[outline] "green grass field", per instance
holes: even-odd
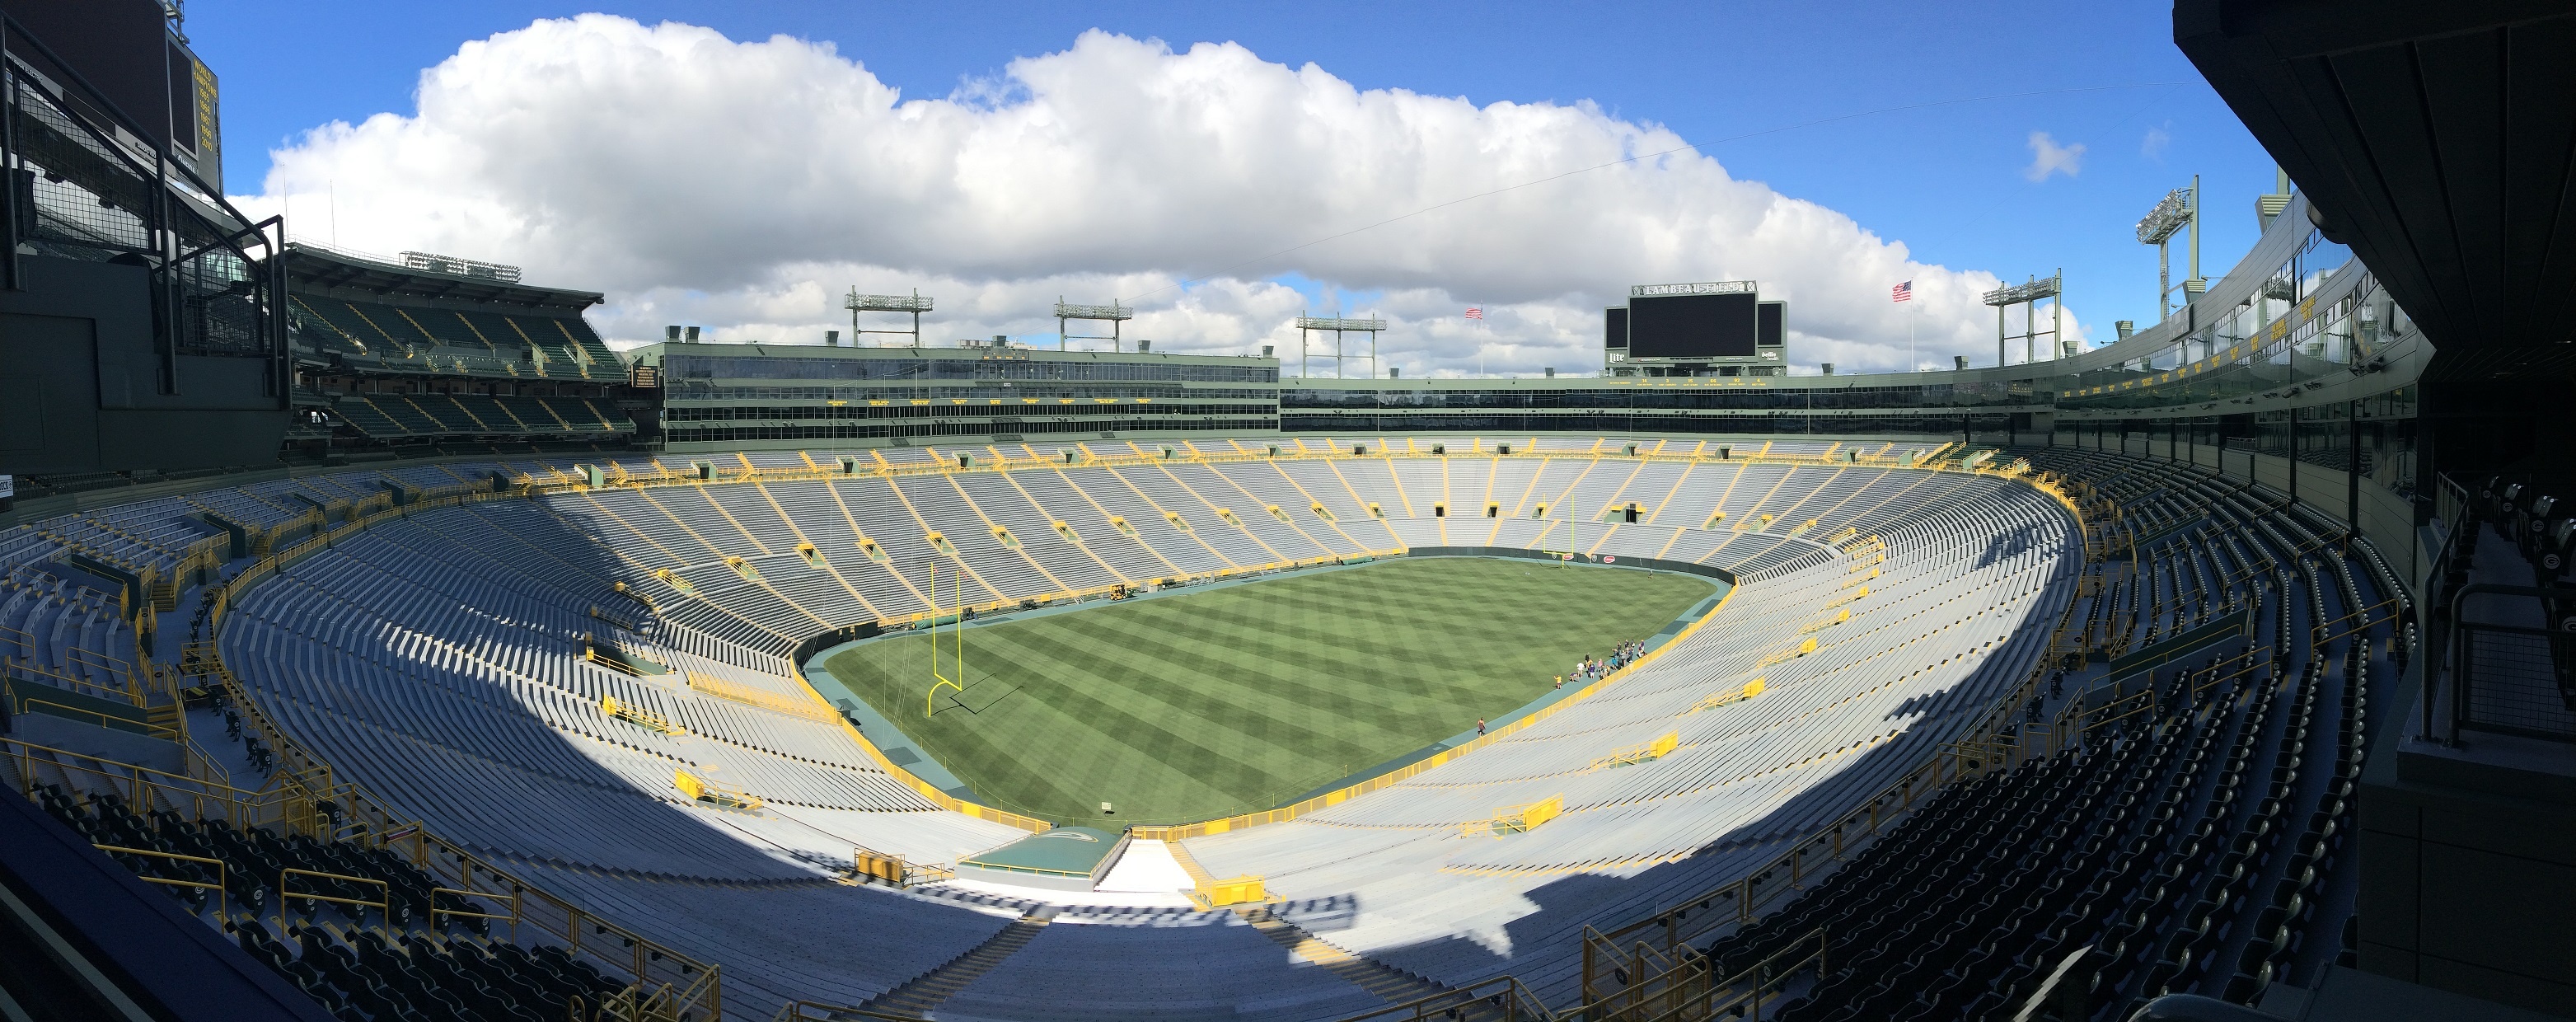
[[[1478,558],[1414,558],[967,628],[963,693],[943,688],[933,717],[923,717],[931,664],[927,637],[908,635],[867,643],[832,657],[826,667],[992,805],[1057,822],[1128,824],[1181,822],[1257,810],[1499,717],[1538,696],[1583,655],[1606,653],[1615,642],[1647,638],[1716,590],[1712,582],[1685,576]],[[1098,813],[1103,801],[1117,804],[1115,818]],[[941,633],[943,666],[953,633]]]

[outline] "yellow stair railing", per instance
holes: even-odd
[[[756,811],[766,806],[765,800],[740,788],[695,775],[686,771],[674,771],[674,787],[693,801],[711,804],[725,808]]]
[[[1766,679],[1756,678],[1737,688],[1725,690],[1705,697],[1683,715],[1687,715],[1733,704],[1758,695],[1766,688]]]
[[[1540,801],[1497,809],[1489,820],[1471,821],[1462,825],[1462,837],[1490,837],[1499,838],[1506,834],[1527,832],[1561,815],[1563,808],[1563,795],[1558,795]]]
[[[663,715],[648,708],[612,696],[603,697],[600,708],[604,714],[662,733],[675,735],[686,734],[685,730]]]
[[[1659,759],[1671,753],[1678,746],[1679,738],[1677,731],[1667,733],[1651,741],[1619,749],[1595,759],[1586,769],[1593,770],[1632,765]]]

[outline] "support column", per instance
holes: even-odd
[[[2032,363],[2035,359],[2035,304],[2025,304],[2025,365]]]
[[[2300,440],[2297,408],[2289,409],[2289,420],[2286,451],[2288,494],[2294,502],[2298,496],[2297,482],[2298,448]]]
[[[2169,239],[2158,242],[2159,252],[2160,313],[2158,322],[2161,323],[2170,318],[2171,306],[2169,298],[2171,291],[2169,251]]]

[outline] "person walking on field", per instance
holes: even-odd
[[[1479,737],[1486,735],[1486,721],[1480,717],[1476,730]]]

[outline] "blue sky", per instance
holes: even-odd
[[[2064,265],[2076,309],[2105,341],[2110,319],[2153,319],[2155,252],[2134,242],[2131,225],[2165,191],[2202,173],[2209,215],[2205,270],[2221,273],[2254,237],[2253,196],[2272,187],[2272,163],[2172,45],[2168,9],[2160,4],[1828,5],[1294,4],[879,5],[782,2],[349,4],[284,0],[199,0],[188,5],[191,41],[222,77],[229,192],[257,192],[273,149],[324,123],[411,112],[421,71],[455,54],[462,42],[585,11],[706,25],[739,42],[777,34],[828,42],[907,99],[948,96],[969,80],[992,80],[1015,59],[1065,51],[1086,28],[1169,42],[1237,41],[1267,62],[1317,66],[1357,87],[1463,97],[1473,103],[1593,102],[1614,119],[1658,125],[1692,142],[1733,175],[1847,215],[1877,237],[1905,243],[1913,260],[1988,271],[2014,281]],[[2082,152],[2074,171],[2031,180],[2034,131]],[[1771,131],[1883,108],[2023,92],[2020,98],[1941,105]],[[1245,239],[1245,256],[1266,252],[1271,238]],[[2163,81],[2183,86],[2105,89]]]

